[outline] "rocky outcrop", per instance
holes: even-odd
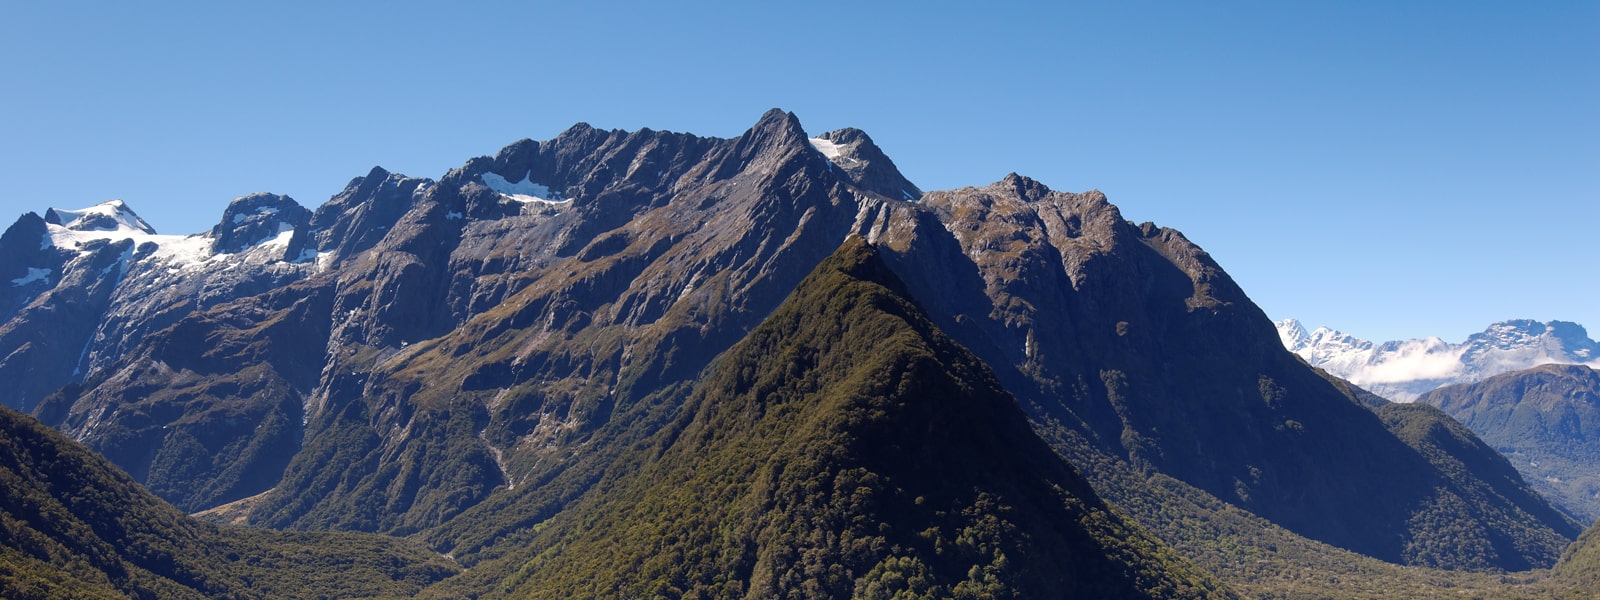
[[[309,241],[305,227],[313,214],[287,196],[265,193],[256,193],[237,198],[231,202],[223,214],[222,220],[210,230],[212,252],[219,254],[236,254],[269,242],[281,245],[284,251],[275,257],[280,260],[302,260]]]
[[[921,198],[923,192],[899,172],[892,161],[872,140],[864,131],[852,128],[845,128],[821,134],[810,140],[811,144],[830,161],[830,166],[843,170],[850,182],[859,188],[891,199],[913,201]]]
[[[45,290],[51,289],[60,278],[65,256],[48,243],[49,236],[46,222],[36,214],[31,212],[23,215],[0,236],[0,319],[8,321],[23,307]]]

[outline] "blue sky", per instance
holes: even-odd
[[[231,198],[258,190],[285,193],[313,208],[374,165],[430,178],[521,138],[547,139],[580,120],[602,128],[654,128],[716,136],[737,136],[771,106],[794,111],[813,134],[850,125],[868,131],[911,179],[927,190],[987,184],[1015,170],[1063,191],[1103,190],[1129,219],[1176,227],[1211,252],[1269,315],[1331,326],[1374,340],[1437,335],[1456,342],[1492,321],[1516,317],[1575,320],[1600,332],[1600,289],[1595,248],[1600,199],[1600,2],[1213,2],[1019,3],[997,8],[970,3],[664,3],[660,2],[378,3],[97,3],[0,2],[0,218],[122,197],[163,234],[209,229]]]

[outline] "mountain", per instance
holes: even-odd
[[[1280,345],[1269,321],[1210,256],[1175,230],[1128,222],[1100,192],[1063,193],[1015,173],[987,186],[926,192],[909,183],[866,133],[851,128],[810,136],[791,113],[773,109],[741,136],[725,139],[649,130],[608,132],[581,123],[548,141],[522,140],[429,181],[373,169],[305,217],[278,196],[236,199],[218,225],[237,234],[137,240],[132,232],[69,246],[55,243],[58,226],[26,215],[6,233],[4,264],[67,275],[32,279],[0,333],[0,372],[35,382],[7,398],[100,452],[178,507],[278,529],[363,531],[415,537],[472,569],[512,559],[576,509],[614,515],[605,498],[644,471],[677,478],[658,435],[693,415],[695,399],[717,396],[705,381],[714,360],[756,331],[818,266],[851,238],[867,240],[936,329],[979,358],[1054,451],[1070,460],[1103,498],[1208,568],[1237,573],[1289,544],[1326,557],[1340,548],[1396,563],[1494,572],[1550,566],[1580,529],[1484,453],[1486,447],[1438,411],[1397,408],[1311,368]]]
[[[1378,344],[1323,327],[1308,333],[1300,322],[1294,319],[1286,319],[1276,323],[1282,344],[1314,365],[1393,401],[1410,402],[1429,390],[1446,385],[1476,382],[1486,377],[1545,364],[1583,364],[1600,365],[1600,344],[1592,339],[1580,324],[1561,321],[1510,320],[1492,324],[1483,332],[1469,336],[1464,343],[1452,344],[1435,337]]]
[[[350,534],[294,534],[220,527],[190,518],[150,494],[102,458],[25,415],[0,406],[0,534],[0,597],[13,598],[304,598],[414,594],[424,586],[457,572],[457,568],[427,551],[396,539]]]
[[[1219,584],[1103,503],[1072,467],[1034,435],[1015,402],[976,358],[942,334],[922,313],[872,247],[853,237],[804,280],[772,316],[712,364],[694,386],[684,391],[686,411],[651,440],[659,458],[643,469],[601,482],[609,489],[553,519],[531,545],[505,560],[473,569],[506,578],[492,587],[511,597],[634,597],[641,596],[838,598],[943,597],[1052,598],[1232,597]],[[466,592],[444,587],[444,598]]]
[[[1439,388],[1422,395],[1417,401],[1439,407],[1477,433],[1485,441],[1507,456],[1534,488],[1550,498],[1552,502],[1582,522],[1600,521],[1600,372],[1582,365],[1544,365],[1530,369],[1497,375],[1472,384],[1460,384]]]

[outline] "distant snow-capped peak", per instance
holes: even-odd
[[[260,257],[251,256],[250,260],[271,260],[274,253],[281,253],[293,234],[294,228],[274,222],[269,234],[235,248],[218,249],[214,247],[219,234],[214,232],[186,235],[160,235],[122,200],[110,200],[87,208],[79,209],[49,208],[44,218],[48,231],[41,245],[82,253],[94,248],[96,243],[131,240],[134,248],[148,247],[152,251],[139,253],[139,257],[152,258],[175,266],[198,267],[212,260],[261,248]],[[274,217],[279,210],[269,208],[258,211],[261,217]],[[135,258],[131,250],[123,262]],[[43,276],[28,280],[22,284],[42,279]],[[261,194],[256,194],[234,200],[248,199]],[[238,225],[244,219],[237,219],[234,224]]]
[[[1298,320],[1286,319],[1276,323],[1280,338],[1288,349],[1306,359],[1309,363],[1391,400],[1405,402],[1414,400],[1423,393],[1444,385],[1474,382],[1493,375],[1550,363],[1600,365],[1600,348],[1580,324],[1560,321],[1509,320],[1493,324],[1459,344],[1448,343],[1437,337],[1386,342],[1378,344],[1325,327],[1320,327],[1308,333]]]
[[[1280,339],[1284,346],[1292,351],[1297,352],[1310,343],[1310,335],[1299,320],[1292,318],[1288,318],[1275,323]]]

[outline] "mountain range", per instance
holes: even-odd
[[[1600,346],[1580,324],[1561,321],[1510,320],[1495,323],[1461,343],[1448,343],[1436,337],[1374,343],[1323,326],[1308,332],[1298,320],[1286,319],[1275,323],[1283,344],[1311,364],[1392,401],[1411,402],[1432,389],[1447,385],[1476,382],[1490,376],[1546,364],[1585,364],[1600,367]]]
[[[1582,528],[1532,490],[1505,458],[1435,407],[1392,403],[1308,365],[1284,347],[1269,320],[1206,252],[1172,229],[1126,221],[1101,192],[1063,193],[1013,173],[988,186],[925,192],[905,179],[866,133],[851,128],[810,136],[793,114],[773,109],[736,139],[575,126],[550,141],[523,140],[430,180],[373,169],[312,211],[281,195],[254,194],[233,200],[211,231],[189,236],[159,236],[123,203],[22,216],[0,239],[0,352],[1,399],[93,449],[177,509],[220,521],[283,530],[366,532],[413,538],[465,570],[418,592],[424,596],[903,597],[1201,597],[1402,593],[1441,579],[1464,589],[1499,584],[1470,575],[1552,567]]]

